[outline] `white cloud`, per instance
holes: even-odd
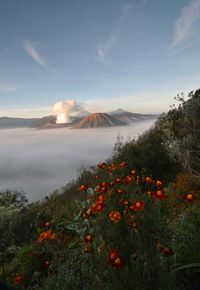
[[[56,71],[50,66],[49,65],[45,60],[40,54],[38,50],[36,49],[35,44],[31,41],[27,40],[25,41],[24,41],[23,45],[26,51],[31,58],[37,63],[41,66],[49,71],[58,77],[63,77]]]
[[[111,50],[117,42],[119,38],[119,34],[115,33],[113,33],[107,41],[103,42],[100,42],[98,46],[97,51],[98,61],[105,64],[110,62],[107,57],[108,57],[108,55]]]
[[[189,4],[189,5],[182,8],[180,17],[177,19],[174,25],[174,38],[172,43],[170,47],[173,48],[178,46],[184,44],[192,39],[195,35],[200,34],[200,0],[192,0]]]

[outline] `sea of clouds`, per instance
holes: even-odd
[[[118,135],[119,133],[126,141],[127,137],[136,138],[153,125],[154,120],[138,122],[130,126],[92,129],[72,129],[68,128],[41,130],[31,129],[10,129],[0,130],[0,135],[1,139],[0,146],[0,190],[12,189],[25,191],[29,201],[34,201],[42,198],[65,184],[77,176],[77,171],[80,167],[85,166],[93,165],[108,158],[111,154]]]

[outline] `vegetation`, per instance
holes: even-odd
[[[200,285],[199,273],[200,269],[200,173],[199,169],[200,135],[200,90],[190,93],[186,101],[182,95],[178,97],[180,104],[177,108],[173,105],[171,110],[159,118],[154,128],[142,135],[137,141],[130,140],[123,143],[119,137],[110,159],[91,168],[83,170],[77,178],[60,191],[55,192],[44,200],[36,203],[28,204],[24,194],[17,192],[6,192],[0,193],[0,271],[1,279],[15,289],[41,290],[88,289],[100,289],[111,290],[115,289],[152,290],[188,290]]]

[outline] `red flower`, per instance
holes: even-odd
[[[112,211],[109,213],[109,217],[111,221],[115,222],[119,222],[120,221],[122,217],[120,212],[118,211]]]
[[[144,180],[145,182],[150,184],[151,182],[152,184],[153,180],[151,177],[145,177]]]
[[[104,204],[100,204],[96,203],[92,205],[89,210],[89,215],[92,215],[97,212],[101,212],[104,208]]]
[[[152,194],[152,195],[155,199],[160,200],[166,199],[166,197],[167,197],[163,191],[159,190],[157,190],[157,191]]]
[[[119,167],[121,168],[125,168],[127,165],[128,164],[124,161],[120,163]]]
[[[93,242],[94,238],[93,235],[89,234],[86,236],[85,237],[85,242]]]
[[[109,263],[113,266],[117,268],[123,268],[124,264],[123,260],[118,251],[116,250],[111,250],[109,253],[108,257]]]
[[[22,274],[17,273],[15,276],[14,280],[16,284],[21,284],[22,283],[24,279],[24,275]]]
[[[129,205],[129,201],[127,200],[123,200],[123,199],[119,201],[119,204],[122,206],[128,206]]]
[[[97,166],[102,169],[104,169],[106,167],[106,163],[102,162],[100,162]]]
[[[86,191],[89,187],[86,185],[81,185],[79,188],[80,191]]]
[[[166,246],[167,247],[164,247],[163,251],[162,249],[163,256],[168,257],[173,255],[174,254],[172,249],[171,248]]]
[[[191,203],[195,201],[196,199],[195,195],[191,193],[187,194],[184,194],[183,197],[185,200]]]
[[[50,261],[46,260],[48,261],[45,261],[44,266],[47,268],[51,267],[50,266]]]
[[[146,203],[142,201],[138,201],[136,202],[128,208],[132,211],[136,211],[135,212],[144,210],[145,204]]]
[[[99,195],[96,200],[96,204],[104,204],[107,198],[105,194],[101,194],[103,195]]]
[[[118,176],[115,180],[115,183],[118,184],[123,183],[123,180],[119,177]]]
[[[47,231],[41,233],[37,241],[40,243],[41,242],[42,242],[47,239],[54,240],[52,239],[57,239],[56,235],[51,229]]]
[[[121,194],[125,192],[125,190],[123,189],[117,189],[116,192]]]
[[[135,175],[136,174],[136,170],[131,170],[131,175]]]
[[[132,176],[129,175],[125,177],[124,182],[124,183],[128,184],[132,183],[133,179]]]
[[[160,180],[156,180],[155,183],[155,185],[159,187],[160,185],[161,187],[162,183]]]

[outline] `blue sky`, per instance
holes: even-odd
[[[183,91],[187,93],[200,87],[200,0],[171,0],[165,1],[155,0],[29,0],[0,0],[0,116],[39,116],[51,114],[53,105],[59,101],[74,100],[90,111],[107,111],[121,107],[134,112],[142,112],[157,113],[168,110],[176,94]]]

